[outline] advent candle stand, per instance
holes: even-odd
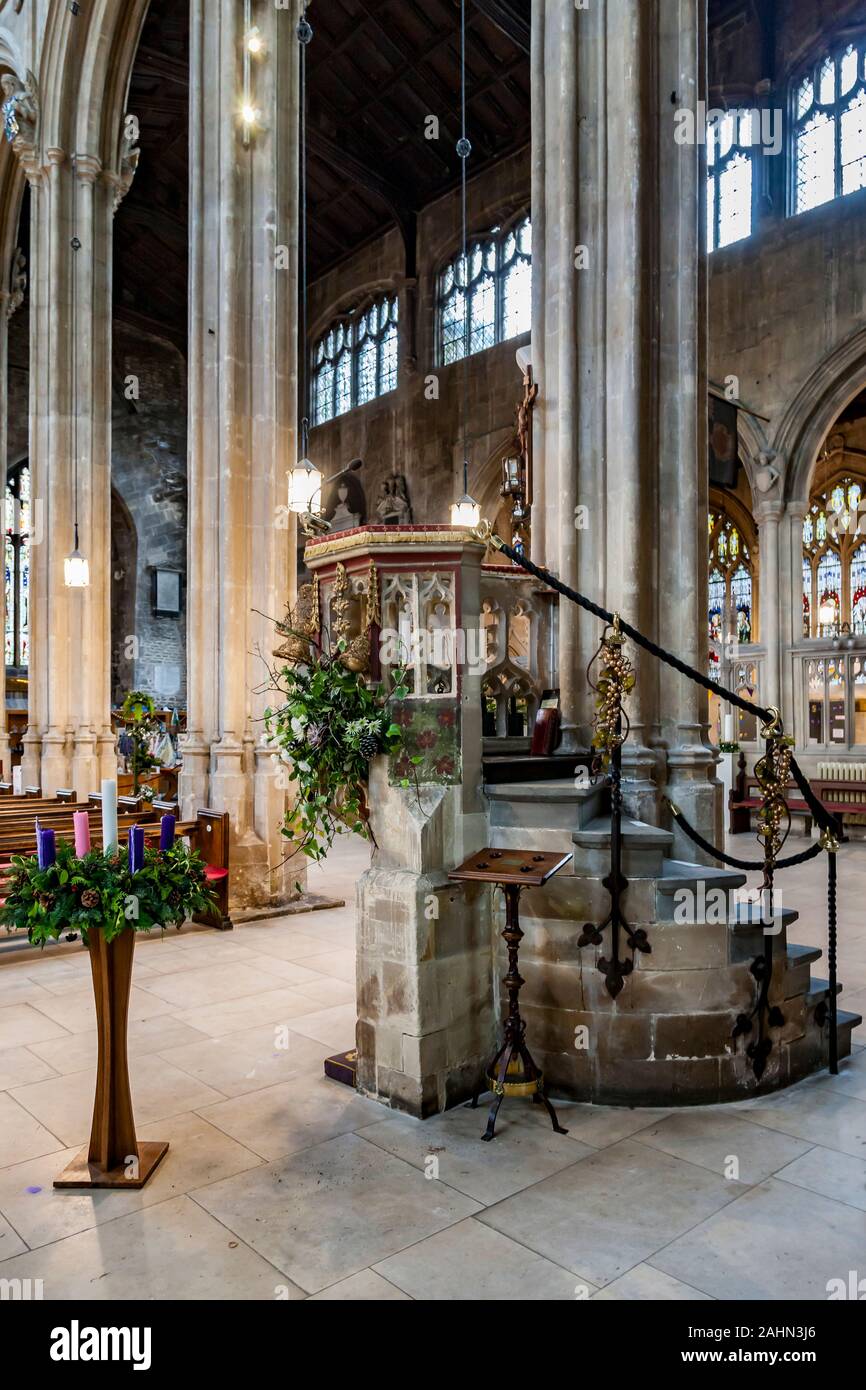
[[[98,1038],[97,1081],[90,1143],[76,1156],[54,1182],[55,1188],[120,1188],[129,1190],[143,1187],[169,1149],[168,1141],[138,1141],[136,1137],[127,1062],[127,1022],[136,932],[130,928],[125,929],[108,944],[101,929],[90,927],[88,934],[97,1018]]]
[[[534,1061],[525,1043],[525,1023],[519,1012],[519,992],[525,982],[519,973],[519,945],[524,935],[519,924],[519,897],[522,888],[543,885],[569,862],[572,856],[528,851],[485,849],[469,858],[463,865],[449,874],[451,880],[486,882],[500,886],[505,894],[506,922],[502,935],[508,952],[508,972],[503,981],[508,992],[509,1006],[504,1028],[504,1043],[486,1069],[488,1086],[479,1088],[469,1105],[475,1109],[483,1089],[491,1089],[494,1097],[490,1107],[486,1131],[481,1137],[486,1141],[493,1140],[498,1112],[505,1095],[531,1097],[533,1102],[545,1106],[555,1132],[566,1134],[545,1091],[543,1073]]]

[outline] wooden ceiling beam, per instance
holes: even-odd
[[[530,53],[531,32],[530,23],[520,11],[519,6],[515,5],[512,0],[472,0],[474,9],[485,17],[503,33],[526,55]]]

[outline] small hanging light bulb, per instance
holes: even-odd
[[[265,51],[265,41],[258,26],[254,26],[247,31],[245,38],[245,43],[247,51],[254,57],[259,57],[263,55]]]
[[[480,524],[480,505],[467,492],[451,505],[451,524],[460,527],[475,528]]]

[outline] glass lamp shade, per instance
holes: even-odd
[[[308,459],[302,459],[291,472],[289,483],[289,510],[299,514],[308,512],[316,514],[321,513],[321,492],[323,476]]]
[[[830,626],[835,622],[836,616],[836,608],[834,604],[829,602],[825,602],[820,605],[818,612],[818,621],[823,626]]]
[[[519,494],[521,490],[521,467],[520,460],[515,457],[503,459],[503,479],[501,494],[505,496]]]
[[[471,528],[477,527],[480,522],[480,506],[471,496],[465,494],[451,506],[451,524],[457,526]]]
[[[64,582],[67,587],[76,588],[89,587],[89,562],[77,548],[64,560]]]

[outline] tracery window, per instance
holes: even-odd
[[[439,276],[438,297],[439,363],[447,365],[529,331],[531,327],[531,221],[528,216],[507,231],[496,230],[485,237],[475,239],[468,248],[466,259],[460,254],[446,266]]]
[[[709,519],[709,634],[711,643],[720,643],[727,634],[743,644],[755,641],[754,626],[755,595],[754,590],[754,564],[750,549],[737,525],[722,512],[710,512]]]
[[[713,119],[707,122],[707,243],[710,252],[750,236],[752,230],[754,157],[753,150],[753,123],[760,114],[749,110],[727,112],[721,120]]]
[[[23,670],[29,666],[29,601],[30,579],[31,493],[30,469],[25,462],[10,471],[7,481],[5,503],[5,658],[7,668]]]
[[[312,417],[314,426],[322,424],[395,389],[397,385],[398,357],[398,301],[396,296],[383,296],[378,298],[361,313],[347,315],[332,325],[316,344],[313,353],[313,394]]]
[[[793,116],[794,212],[802,213],[866,185],[866,39],[862,39],[819,59],[810,70],[795,81],[792,93]]]
[[[847,623],[855,634],[866,634],[866,519],[863,511],[864,483],[849,475],[841,475],[814,495],[803,524],[803,633],[806,638],[833,636]]]

